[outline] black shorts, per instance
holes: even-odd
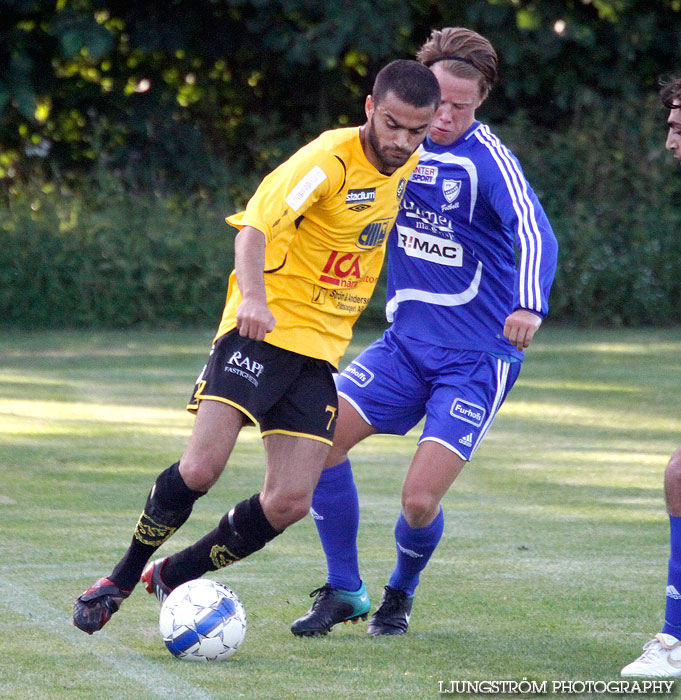
[[[199,402],[204,399],[220,401],[231,405],[243,412],[251,422],[259,424],[263,436],[276,433],[307,437],[332,444],[338,407],[338,400],[330,364],[325,361],[312,358],[259,341],[241,337],[236,329],[218,339],[212,348],[209,360],[198,379],[187,409],[196,413]]]

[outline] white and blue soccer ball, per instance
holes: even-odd
[[[169,652],[179,658],[198,662],[223,661],[230,658],[237,650],[244,640],[246,629],[246,616],[244,608],[237,595],[227,586],[209,579],[198,579],[184,583],[172,591],[166,599],[161,610],[159,622],[160,633]]]

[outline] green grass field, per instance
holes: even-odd
[[[669,529],[663,503],[662,474],[669,455],[681,440],[681,330],[591,331],[547,327],[541,331],[520,378],[482,447],[445,499],[446,533],[418,588],[410,630],[404,637],[373,639],[366,634],[366,624],[337,626],[327,638],[294,639],[288,625],[309,606],[308,592],[324,582],[325,569],[313,522],[309,517],[248,560],[215,574],[239,593],[248,613],[247,641],[229,663],[210,665],[186,664],[169,656],[157,632],[158,604],[139,587],[103,631],[89,637],[71,626],[72,600],[100,576],[108,573],[127,545],[148,490],[159,471],[179,458],[193,421],[183,408],[209,349],[211,332],[2,332],[0,339],[0,698],[92,700],[292,698],[438,698],[439,680],[618,680],[620,669],[662,625]],[[399,511],[400,488],[419,430],[403,438],[378,436],[357,447],[352,458],[361,501],[360,555],[367,588],[376,603],[394,562],[393,525]],[[257,431],[247,428],[219,484],[198,503],[190,522],[160,551],[169,553],[188,544],[213,527],[228,507],[261,488],[263,451]],[[350,349],[353,354],[373,337],[362,333]]]

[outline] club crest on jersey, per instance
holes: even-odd
[[[447,201],[450,203],[454,202],[457,198],[461,190],[462,180],[444,179],[442,185],[443,193]]]
[[[364,250],[369,250],[380,246],[384,241],[388,232],[388,226],[392,223],[392,219],[384,219],[373,222],[366,226],[360,234],[356,243],[357,247]]]
[[[411,182],[432,185],[436,183],[438,175],[438,167],[422,164],[418,164],[409,178]]]

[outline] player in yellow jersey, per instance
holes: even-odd
[[[141,578],[161,601],[175,586],[250,555],[309,512],[312,495],[332,443],[338,404],[332,373],[350,340],[352,326],[370,298],[383,261],[386,235],[394,223],[407,180],[418,162],[416,150],[424,139],[440,100],[439,84],[429,69],[416,62],[399,60],[380,70],[365,104],[367,120],[363,127],[328,131],[304,147],[265,178],[244,211],[226,220],[240,229],[235,241],[235,270],[230,277],[226,305],[208,363],[199,378],[188,409],[198,413],[191,438],[181,459],[159,475],[148,497],[127,552],[108,577],[101,578],[75,601],[73,624],[90,634],[102,628]],[[263,436],[267,459],[263,489],[230,510],[213,531],[187,549],[145,566],[154,552],[189,518],[194,502],[220,478],[242,426],[258,422]]]

